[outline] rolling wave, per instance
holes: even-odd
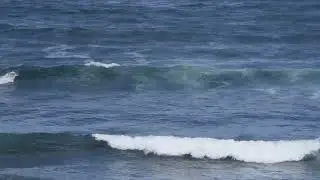
[[[162,156],[177,156],[197,158],[208,158],[214,160],[237,160],[246,162],[265,163],[277,163],[289,161],[315,160],[319,158],[320,146],[320,139],[310,140],[274,141],[238,141],[231,139],[193,138],[185,137],[163,136],[140,136],[134,137],[122,135],[95,134],[89,135],[84,134],[62,133],[27,133],[23,134],[9,133],[0,133],[0,155],[6,155],[10,154],[14,155],[33,154],[61,153],[76,152],[91,152],[97,150],[105,151],[109,155],[115,155],[120,152],[118,150],[142,151],[146,154],[150,154]]]
[[[223,140],[208,138],[192,138],[168,136],[140,136],[134,137],[122,135],[93,134],[96,140],[104,141],[108,143],[112,148],[120,150],[136,150],[143,151],[147,154],[151,153],[156,155],[173,156],[183,156],[188,155],[195,158],[226,159],[233,159],[246,162],[263,163],[277,163],[289,161],[299,161],[316,157],[320,149],[320,139],[312,140],[275,141],[236,141],[231,139],[227,140]]]
[[[94,87],[95,84],[100,88],[114,88],[118,90],[136,90],[137,87],[147,89],[171,89],[194,88],[202,89],[219,88],[231,88],[247,86],[268,85],[274,85],[278,86],[307,84],[320,85],[320,70],[302,69],[233,69],[229,70],[217,69],[215,70],[206,68],[189,66],[158,67],[144,66],[121,66],[115,63],[106,64],[106,63],[90,61],[85,63],[84,65],[70,66],[40,67],[28,67],[24,66],[2,70],[5,75],[0,77],[0,84],[12,82],[21,87],[36,87],[39,85],[46,87],[59,86],[59,85],[72,87],[87,86]]]

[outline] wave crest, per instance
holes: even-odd
[[[236,141],[231,139],[227,140],[223,140],[208,138],[195,138],[167,136],[139,136],[135,137],[122,135],[95,134],[91,135],[97,140],[106,142],[113,148],[121,150],[138,150],[143,151],[146,153],[153,153],[157,155],[174,156],[181,156],[188,155],[195,158],[225,159],[230,157],[234,159],[247,162],[264,163],[277,163],[289,161],[300,161],[320,150],[320,140],[304,140],[282,141]]]

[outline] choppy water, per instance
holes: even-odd
[[[320,2],[315,0],[295,1],[227,1],[173,0],[110,1],[106,0],[88,1],[55,0],[33,1],[4,0],[0,2],[0,179],[240,179],[296,179],[311,180],[320,178],[320,78]]]

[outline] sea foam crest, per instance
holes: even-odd
[[[9,72],[2,76],[0,76],[0,84],[5,84],[14,82],[15,77],[19,76],[18,75],[17,73],[13,72]]]
[[[224,140],[209,138],[191,138],[185,137],[163,136],[138,136],[134,137],[122,135],[94,134],[92,136],[97,140],[106,142],[113,148],[121,150],[140,150],[146,153],[153,153],[157,155],[174,156],[178,156],[189,155],[195,158],[202,158],[206,157],[212,159],[220,159],[230,157],[240,161],[262,163],[276,163],[288,161],[298,161],[302,160],[307,156],[319,152],[320,148],[320,139],[312,140],[274,141],[237,141],[230,139]]]
[[[86,61],[85,66],[93,66],[100,67],[109,68],[113,67],[120,66],[119,64],[115,63],[106,64],[106,63],[91,61],[88,62],[87,63]]]

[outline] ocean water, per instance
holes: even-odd
[[[205,0],[98,0],[94,1],[82,0],[1,0],[0,5],[0,179],[22,179],[26,180],[41,179],[92,179],[186,180],[190,179],[243,180],[266,180],[273,179],[316,180],[320,178],[320,0],[293,1]]]

